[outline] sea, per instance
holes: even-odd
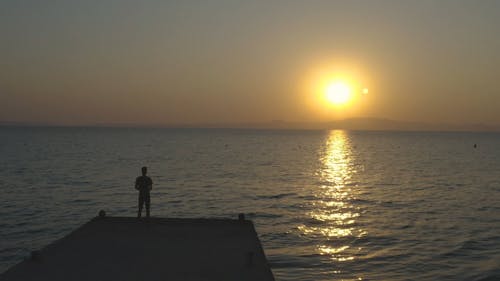
[[[110,216],[136,216],[137,198],[134,183],[142,166],[147,166],[154,184],[152,194],[152,216],[161,217],[192,218],[236,218],[240,212],[253,221],[276,280],[500,280],[500,133],[438,132],[397,132],[379,131],[210,129],[46,127],[0,127],[0,273],[28,257],[31,251],[39,249],[68,234],[103,210]]]

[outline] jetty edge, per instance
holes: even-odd
[[[141,219],[126,217],[108,217],[101,213],[100,215],[81,226],[66,236],[37,251],[32,252],[31,257],[13,266],[0,275],[0,281],[23,280],[48,280],[52,281],[65,280],[149,280],[184,280],[189,281],[200,280],[243,280],[275,280],[252,222],[240,214],[239,219],[171,218],[157,218]]]

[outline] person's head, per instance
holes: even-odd
[[[142,167],[141,171],[142,169],[142,175],[144,175],[144,177],[147,173],[147,167],[145,166],[143,167]]]

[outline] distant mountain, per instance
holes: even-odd
[[[377,118],[351,118],[349,119],[338,120],[327,122],[289,122],[280,120],[276,120],[271,122],[253,123],[213,124],[209,127],[251,128],[274,129],[332,129],[355,130],[399,131],[500,131],[500,126],[487,125],[483,124],[459,124],[437,123],[414,122]]]
[[[334,128],[354,130],[374,130],[407,131],[500,131],[500,126],[494,126],[482,124],[461,124],[439,123],[414,122],[406,121],[399,121],[387,119],[373,118],[353,118],[329,123],[330,128]]]

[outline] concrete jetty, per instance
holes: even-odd
[[[29,258],[12,267],[0,276],[0,280],[48,280],[53,281],[66,280],[146,280],[150,281],[159,280],[216,280],[220,281],[227,280],[256,280],[265,281],[274,279],[252,222],[242,218],[238,220],[220,219],[178,219],[158,218],[142,219],[122,217],[97,217],[74,231],[65,237],[32,254]]]

